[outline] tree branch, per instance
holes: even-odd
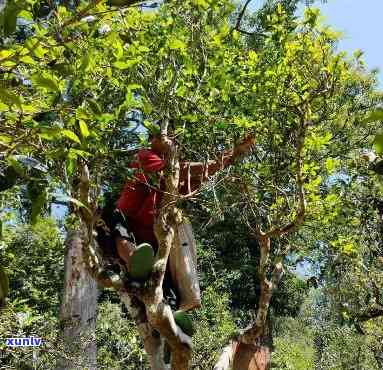
[[[296,216],[292,222],[283,227],[278,227],[273,229],[266,234],[270,237],[279,237],[287,234],[295,230],[299,226],[303,223],[305,215],[306,209],[306,203],[304,190],[303,167],[303,154],[304,144],[308,122],[302,118],[301,123],[301,129],[298,133],[297,142],[298,140],[297,147],[296,159],[297,173],[296,178],[297,186],[297,190],[299,199],[299,203],[298,210]]]
[[[241,23],[242,20],[246,10],[251,1],[252,0],[247,0],[238,16],[234,30],[240,31],[240,27]]]
[[[383,316],[383,306],[378,305],[374,305],[376,306],[370,308],[364,312],[361,313],[357,315],[358,320],[362,322],[365,321],[366,321]]]

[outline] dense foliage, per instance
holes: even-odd
[[[302,17],[295,16],[298,1],[266,1],[262,9],[242,14],[236,4],[225,0],[166,1],[145,10],[134,1],[79,3],[66,2],[8,1],[0,12],[0,205],[0,262],[11,283],[6,307],[1,308],[0,338],[33,334],[44,337],[48,347],[11,351],[0,342],[0,360],[12,368],[48,368],[61,350],[58,335],[61,325],[58,320],[66,230],[61,225],[79,225],[78,210],[94,216],[98,208],[117,195],[130,171],[126,168],[136,148],[147,145],[147,131],[158,131],[158,123],[167,121],[181,160],[204,161],[217,157],[249,133],[256,139],[256,145],[246,157],[212,177],[200,191],[177,199],[177,206],[186,210],[196,230],[204,307],[193,315],[198,327],[194,340],[193,369],[212,369],[220,351],[235,334],[257,316],[263,279],[274,279],[275,268],[280,265],[286,274],[276,282],[267,315],[274,348],[273,368],[280,369],[378,369],[382,366],[383,268],[383,136],[381,132],[383,95],[376,87],[376,76],[368,71],[358,51],[351,57],[337,50],[338,33],[320,24],[319,10],[308,7]],[[97,326],[98,362],[101,369],[147,369],[147,362],[137,330],[113,292],[107,291],[101,294]],[[79,185],[85,165],[90,173],[89,197],[84,203]],[[60,227],[48,217],[54,204],[64,204],[66,214],[59,214]],[[271,242],[267,258],[262,257],[259,235],[269,234]]]

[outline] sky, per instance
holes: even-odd
[[[380,71],[379,75],[380,87],[383,88],[383,44],[382,40],[383,34],[383,0],[329,0],[324,4],[318,4],[322,11],[322,13],[325,17],[325,23],[330,25],[337,30],[343,32],[343,36],[339,46],[340,49],[351,53],[357,49],[361,49],[364,53],[364,59],[369,69],[378,68]]]

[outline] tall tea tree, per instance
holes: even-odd
[[[23,153],[36,156],[49,166],[51,174],[66,191],[75,208],[81,231],[74,239],[84,252],[86,265],[92,276],[101,283],[114,287],[128,306],[140,330],[153,369],[165,369],[162,351],[164,339],[171,348],[173,370],[189,369],[192,340],[175,325],[170,308],[163,301],[162,282],[176,226],[180,220],[178,207],[183,200],[198,195],[195,191],[185,197],[178,194],[179,160],[208,160],[214,158],[248,130],[257,136],[258,148],[254,159],[239,167],[236,182],[246,197],[244,218],[260,245],[261,255],[258,271],[263,286],[256,323],[238,337],[239,342],[256,344],[263,335],[271,293],[283,270],[282,258],[289,252],[290,245],[276,242],[303,222],[307,202],[317,202],[320,180],[315,161],[324,166],[320,151],[333,137],[342,136],[344,129],[340,121],[349,116],[347,87],[355,83],[361,97],[365,91],[356,69],[333,51],[334,35],[328,30],[321,30],[316,25],[316,14],[311,12],[297,28],[286,27],[286,15],[281,7],[270,19],[271,25],[263,50],[251,50],[228,22],[233,6],[223,1],[166,2],[157,12],[140,12],[136,8],[110,9],[101,1],[79,10],[75,16],[66,7],[58,7],[48,27],[37,24],[33,34],[21,43],[8,44],[2,60],[8,87],[2,90],[2,149],[12,165],[12,154]],[[167,166],[164,172],[165,191],[155,228],[159,249],[153,274],[146,287],[137,288],[128,281],[101,279],[104,267],[103,259],[97,254],[93,239],[93,227],[98,218],[97,208],[104,187],[110,185],[110,167],[118,168],[118,154],[136,139],[132,134],[134,112],[145,120],[148,127],[159,121]],[[353,127],[354,120],[348,120],[346,128]],[[153,335],[153,328],[161,335]]]
[[[239,215],[249,227],[249,233],[257,240],[260,252],[257,270],[260,283],[260,295],[256,310],[256,320],[235,337],[235,343],[226,348],[215,369],[226,369],[232,361],[234,368],[242,366],[244,362],[268,362],[258,354],[267,334],[267,315],[272,294],[282,275],[285,261],[296,253],[305,253],[296,247],[294,233],[301,227],[309,227],[312,220],[329,219],[329,203],[335,199],[322,190],[330,180],[338,176],[336,172],[342,160],[352,150],[360,150],[364,137],[375,134],[377,125],[363,121],[367,110],[381,104],[381,96],[373,91],[374,79],[364,74],[362,64],[357,61],[347,60],[345,54],[335,52],[334,45],[337,36],[334,32],[317,24],[318,11],[314,10],[307,11],[304,20],[291,31],[291,22],[281,7],[270,19],[272,31],[261,51],[251,53],[253,62],[247,64],[248,69],[242,80],[251,82],[251,95],[246,88],[240,96],[248,108],[252,104],[255,116],[248,115],[243,117],[242,124],[254,127],[265,134],[257,135],[258,149],[253,159],[241,167],[236,189],[245,196],[238,198],[232,188],[228,191],[222,201],[228,207],[235,202],[242,207]],[[240,356],[237,343],[250,353]],[[283,25],[288,20],[289,28]]]
[[[220,120],[232,123],[235,111],[227,113],[223,107],[228,104],[229,89],[235,85],[228,78],[240,77],[240,73],[231,74],[233,62],[239,53],[241,44],[237,34],[231,34],[227,19],[233,7],[225,2],[165,4],[157,13],[142,13],[133,8],[119,12],[111,11],[102,3],[80,10],[75,17],[66,7],[57,7],[54,19],[49,19],[48,28],[36,22],[32,34],[21,43],[11,40],[3,51],[2,66],[5,72],[6,88],[2,90],[2,149],[11,166],[15,154],[24,154],[38,158],[50,168],[49,175],[65,189],[79,216],[81,234],[74,239],[82,247],[89,272],[100,282],[115,288],[130,308],[144,339],[152,367],[156,369],[164,369],[164,361],[161,355],[162,339],[166,339],[172,350],[172,369],[187,369],[190,361],[191,339],[176,326],[170,309],[162,300],[162,280],[176,225],[179,220],[176,204],[178,200],[177,170],[179,158],[191,158],[191,152],[183,150],[192,131],[199,131],[198,137],[203,140],[208,131],[207,125],[216,125]],[[161,120],[161,133],[166,151],[168,169],[165,173],[166,190],[162,204],[162,208],[155,227],[160,246],[154,273],[148,285],[139,289],[126,282],[101,280],[100,275],[103,271],[103,261],[94,250],[93,227],[98,218],[97,207],[103,185],[108,185],[110,167],[118,161],[113,149],[126,149],[126,145],[132,142],[129,132],[134,114],[138,109],[148,122]],[[219,144],[229,146],[244,129],[235,129],[235,125],[225,130],[226,140],[209,139],[206,151],[197,157],[205,159],[214,157]],[[153,327],[160,332],[161,338],[151,334]],[[86,14],[90,16],[84,22],[79,18]]]

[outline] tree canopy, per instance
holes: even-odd
[[[80,230],[86,270],[100,283],[107,265],[94,240],[94,229],[103,206],[112,204],[132,172],[128,167],[139,147],[149,147],[148,133],[159,134],[165,148],[164,195],[154,229],[159,243],[156,268],[148,284],[140,290],[128,282],[115,281],[99,296],[100,310],[96,335],[99,347],[99,363],[110,368],[145,368],[131,310],[128,318],[118,304],[137,297],[148,321],[169,344],[172,356],[172,369],[207,368],[223,369],[225,352],[219,353],[227,344],[260,345],[275,338],[274,366],[281,369],[352,369],[354,362],[367,369],[377,369],[382,365],[383,265],[382,235],[383,215],[383,176],[382,92],[378,89],[376,75],[368,70],[359,52],[351,56],[337,49],[339,33],[321,24],[319,10],[309,6],[301,17],[296,15],[298,1],[266,1],[260,9],[252,13],[247,6],[227,0],[168,1],[161,3],[113,0],[92,2],[7,0],[0,9],[0,176],[1,304],[5,306],[5,275],[11,280],[8,304],[1,312],[5,336],[17,329],[11,323],[17,313],[35,311],[23,329],[35,331],[42,314],[58,334],[59,297],[49,300],[59,289],[64,256],[63,240],[73,230]],[[202,309],[193,315],[198,322],[192,358],[189,337],[178,331],[166,304],[162,304],[162,282],[181,208],[186,212],[195,229],[198,245],[199,269],[204,296]],[[222,153],[232,152],[245,137],[256,141],[250,151],[242,154],[232,165],[215,173],[200,189],[188,189],[187,195],[178,192],[180,162],[223,161]],[[59,222],[66,225],[60,231],[48,217],[54,204],[64,205],[67,213]],[[28,365],[28,356],[6,355],[5,360],[13,366]],[[57,354],[40,355],[44,367]],[[345,348],[353,341],[359,343],[358,353]],[[335,332],[347,338],[343,344]],[[299,346],[290,343],[297,335]],[[234,368],[240,361],[233,354]],[[47,341],[57,341],[54,334]]]

